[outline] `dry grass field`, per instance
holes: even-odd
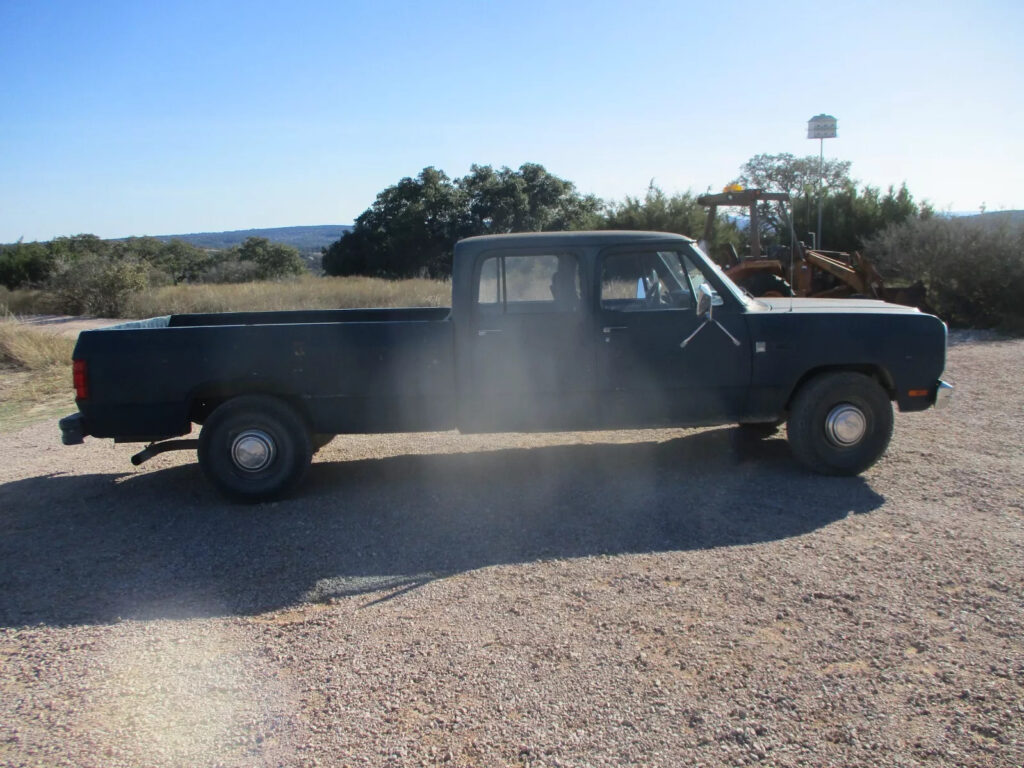
[[[128,318],[154,317],[168,314],[299,309],[324,309],[403,306],[446,306],[451,302],[450,282],[441,280],[411,279],[394,281],[367,277],[320,277],[305,275],[292,280],[268,281],[234,284],[186,284],[153,288],[131,295],[126,302],[122,316]],[[40,290],[24,290],[10,291],[0,286],[0,308],[19,315],[58,313],[53,295]]]

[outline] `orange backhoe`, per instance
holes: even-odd
[[[720,264],[732,280],[755,296],[841,297],[872,298],[926,308],[924,285],[919,282],[908,287],[887,288],[878,270],[858,252],[851,253],[811,249],[792,237],[792,246],[774,246],[767,255],[762,250],[760,239],[758,203],[764,201],[789,202],[789,194],[755,189],[727,189],[723,193],[699,196],[696,202],[709,208],[701,244],[705,251]],[[747,207],[749,216],[750,254],[741,258],[731,244],[716,249],[712,240],[714,223],[718,207]]]

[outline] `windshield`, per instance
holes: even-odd
[[[713,271],[716,276],[724,283],[727,289],[739,302],[745,306],[749,306],[757,302],[756,300],[732,281],[715,261],[709,257],[700,249],[696,243],[689,244],[696,258]],[[698,288],[695,282],[694,289]],[[709,287],[714,288],[710,283]]]

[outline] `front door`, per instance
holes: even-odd
[[[714,293],[713,322],[696,315],[696,299],[701,283],[713,288],[709,268],[694,254],[675,243],[664,249],[649,245],[607,250],[599,255],[597,272],[600,277],[597,338],[597,369],[602,388],[599,396],[602,418],[609,426],[694,424],[731,421],[740,414],[749,385],[751,349],[742,310],[733,296]]]

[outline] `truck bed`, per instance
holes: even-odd
[[[218,400],[249,391],[274,392],[300,406],[315,432],[372,432],[414,428],[443,429],[454,427],[454,339],[447,307],[193,314],[164,316],[81,333],[74,357],[88,361],[92,396],[79,404],[91,435],[145,441],[186,434]]]

